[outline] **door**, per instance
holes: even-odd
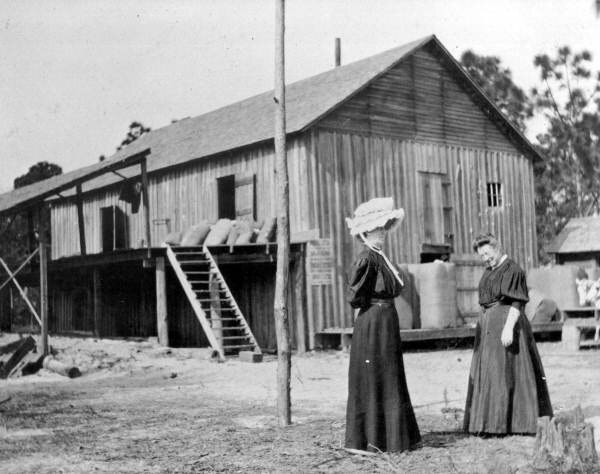
[[[439,244],[444,243],[444,221],[443,202],[442,181],[443,175],[431,173],[419,173],[421,194],[422,212],[423,216],[422,225],[422,242],[430,244]]]
[[[453,240],[452,220],[453,213],[451,185],[445,174],[426,172],[419,172],[419,184],[422,222],[421,235],[421,245],[422,253],[433,253],[435,258],[448,253],[452,250]]]

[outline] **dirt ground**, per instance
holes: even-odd
[[[316,352],[293,357],[292,379],[293,425],[279,429],[275,416],[276,358],[268,355],[263,363],[253,364],[231,359],[224,363],[211,362],[203,349],[166,349],[150,341],[123,341],[68,338],[51,338],[59,360],[79,366],[84,376],[73,380],[43,370],[36,375],[0,381],[0,400],[11,399],[0,405],[0,472],[14,473],[151,472],[299,472],[533,473],[530,463],[535,437],[517,436],[484,439],[460,433],[471,353],[468,349],[406,351],[404,357],[409,388],[424,440],[422,448],[403,454],[364,456],[348,454],[341,449],[344,431],[348,354],[341,351]],[[565,352],[559,343],[539,343],[555,411],[580,405],[592,423],[600,420],[600,351]],[[16,335],[0,336],[0,345],[12,341]]]

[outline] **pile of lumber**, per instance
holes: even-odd
[[[39,371],[42,367],[53,372],[72,378],[81,376],[80,370],[76,367],[67,365],[57,360],[50,356],[38,355],[36,348],[36,342],[34,338],[29,336],[0,347],[0,379],[33,374]]]
[[[0,379],[4,379],[20,375],[25,375],[36,372],[41,367],[43,356],[39,356],[36,351],[36,343],[33,337],[29,336],[0,347]]]

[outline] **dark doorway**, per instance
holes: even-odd
[[[235,175],[229,175],[223,177],[217,178],[218,206],[218,217],[221,218],[236,219],[235,196]]]

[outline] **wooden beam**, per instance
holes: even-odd
[[[41,319],[37,312],[27,297],[27,296],[23,289],[18,282],[14,275],[10,270],[2,258],[0,258],[0,265],[2,265],[11,278],[12,281],[17,288],[21,296],[27,305],[29,309],[32,314],[36,319],[41,326],[42,323]]]
[[[93,268],[93,311],[94,329],[94,333],[95,337],[100,337],[100,322],[102,311],[102,301],[101,297],[102,291],[101,284],[100,271],[98,267]]]
[[[86,255],[87,251],[86,250],[85,229],[83,209],[82,192],[82,188],[81,184],[76,184],[76,200],[78,220],[79,239],[80,245],[80,251],[81,255]]]
[[[19,202],[13,206],[4,208],[0,208],[0,215],[10,212],[17,213],[30,208],[36,204],[41,202],[47,198],[60,192],[74,187],[78,184],[80,184],[112,171],[132,166],[144,161],[151,151],[149,148],[126,158],[118,160],[112,160],[108,161],[104,164],[97,163],[86,168],[69,173],[72,175],[81,175],[77,178],[74,178],[34,196]],[[59,180],[64,179],[63,174],[53,178]],[[93,167],[95,171],[84,171]]]
[[[155,270],[156,278],[156,299],[157,333],[159,345],[169,346],[168,320],[167,307],[167,293],[165,267],[165,257],[157,257],[156,260]]]
[[[39,248],[36,248],[22,264],[18,267],[16,271],[11,274],[13,275],[9,277],[5,282],[0,285],[0,291],[5,286],[11,282],[16,276],[27,264],[39,251]]]
[[[145,157],[140,163],[141,170],[142,190],[142,200],[144,208],[144,222],[146,241],[146,245],[148,249],[148,257],[150,257],[151,241],[150,218],[149,205],[148,188],[147,165]]]

